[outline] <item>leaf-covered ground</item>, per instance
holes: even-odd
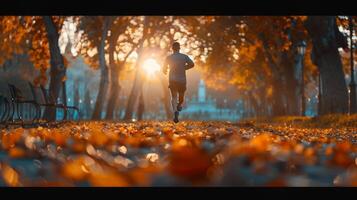
[[[357,186],[357,128],[352,127],[342,128],[300,128],[287,125],[278,125],[243,123],[238,124],[222,122],[181,122],[177,124],[170,122],[148,122],[125,123],[93,122],[66,123],[57,128],[50,128],[42,127],[25,129],[19,128],[1,129],[0,138],[0,186],[233,186]]]

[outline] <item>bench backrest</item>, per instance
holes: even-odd
[[[51,104],[56,104],[56,102],[52,95],[50,91],[43,86],[41,85],[40,87],[43,95],[46,102],[46,103]]]
[[[37,103],[44,104],[48,102],[46,101],[45,96],[42,91],[40,87],[38,87],[34,86],[31,82],[28,82],[29,86],[30,87],[33,98],[33,100],[37,102]]]
[[[16,101],[23,100],[24,98],[24,97],[21,90],[14,85],[12,84],[8,84],[9,89],[12,100],[12,101]]]

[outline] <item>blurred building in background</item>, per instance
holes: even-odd
[[[184,107],[180,114],[180,119],[203,120],[223,120],[234,121],[240,119],[241,117],[238,106],[238,103],[232,107],[220,106],[216,103],[216,100],[206,95],[206,87],[204,81],[201,79],[199,83],[197,97],[193,95],[191,99],[186,98],[186,102]],[[225,103],[227,101],[225,98]]]

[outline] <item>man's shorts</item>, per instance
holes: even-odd
[[[174,81],[170,81],[169,84],[169,86],[170,90],[174,91],[178,91],[178,92],[182,93],[186,91],[186,83],[183,83]]]

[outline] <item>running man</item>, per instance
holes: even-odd
[[[174,114],[174,118],[173,120],[176,124],[178,121],[179,111],[181,111],[184,100],[184,97],[186,89],[186,70],[190,69],[194,67],[194,63],[187,55],[180,53],[180,45],[178,42],[174,42],[172,45],[173,54],[167,57],[164,63],[163,72],[166,76],[168,68],[170,69],[169,76],[169,86],[171,93],[171,101],[172,107]]]

